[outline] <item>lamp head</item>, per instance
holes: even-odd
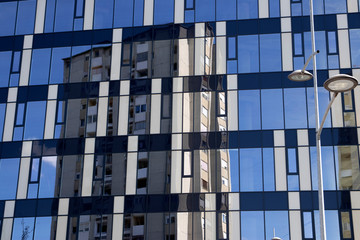
[[[313,78],[313,75],[309,72],[305,70],[304,71],[300,70],[296,70],[292,72],[292,73],[288,75],[288,79],[292,81],[300,82],[307,81]]]
[[[324,88],[331,92],[339,93],[340,92],[346,92],[351,90],[355,88],[358,84],[358,82],[356,78],[352,76],[345,74],[338,74],[331,77],[325,81],[324,86]]]

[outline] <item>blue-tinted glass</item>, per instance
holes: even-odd
[[[321,148],[322,158],[322,162],[323,180],[323,184],[324,190],[336,190],[336,178],[335,173],[334,158],[333,147],[323,147]],[[317,168],[317,154],[315,146],[310,148],[311,160],[311,168],[312,180],[313,190],[318,190],[317,179],[318,179]]]
[[[302,34],[300,33],[296,33],[298,34],[294,34],[294,49],[295,55],[303,55],[302,40]]]
[[[239,161],[238,150],[231,149],[230,151],[229,149],[230,165],[230,172],[231,190],[232,192],[236,192],[239,191]]]
[[[258,39],[258,35],[250,35],[248,36],[239,36],[238,39],[238,72],[241,73],[245,73],[258,72],[259,70],[259,52]]]
[[[213,21],[215,20],[215,0],[195,0],[195,20],[196,22]]]
[[[236,58],[236,38],[234,37],[229,37],[228,40],[228,59],[232,59]]]
[[[299,179],[298,175],[288,175],[287,179],[288,183],[288,191],[299,191]]]
[[[11,87],[18,86],[19,80],[19,73],[14,73],[10,75],[10,84],[9,86]]]
[[[55,4],[56,0],[47,0],[46,3],[46,10],[45,21],[44,32],[53,32],[54,26],[55,8]]]
[[[318,70],[319,69],[326,69],[327,67],[327,47],[325,31],[318,31],[320,32],[315,32],[315,39],[316,47],[320,52],[320,53],[316,55],[316,61]],[[310,32],[305,32],[304,35],[304,42],[305,48],[304,46],[305,53],[305,57],[307,58],[312,54],[311,37],[311,36]],[[307,68],[308,69],[312,69],[313,65],[312,60],[311,60]]]
[[[62,31],[71,31],[73,28],[74,7],[74,0],[61,0],[56,2],[56,6],[55,25],[55,29],[53,29],[57,32]]]
[[[312,213],[310,212],[303,212],[303,221],[304,237],[307,238],[313,238],[313,228]]]
[[[262,162],[261,149],[256,148],[252,149],[240,149],[240,191],[263,191],[262,168]]]
[[[230,20],[235,20],[236,18],[236,0],[224,0],[220,1],[216,1],[216,19],[217,21]]]
[[[355,68],[360,68],[360,29],[351,29],[349,30],[350,34],[350,43],[351,55],[352,67]]]
[[[284,96],[285,118],[285,127],[288,128],[306,128],[307,126],[307,120],[306,97],[306,93],[304,88],[295,88],[291,89],[284,89]]]
[[[76,17],[81,17],[83,16],[84,6],[84,0],[76,0],[76,9],[75,11]]]
[[[11,64],[12,52],[8,51],[6,52],[0,52],[0,87],[6,87],[8,86],[10,71]]]
[[[83,18],[78,18],[74,19],[74,31],[81,31],[83,28]]]
[[[37,182],[38,180],[39,175],[39,171],[40,159],[38,158],[34,158],[32,159],[31,176],[30,181],[33,182]]]
[[[49,73],[50,63],[51,51],[50,47],[45,49],[34,49],[32,53],[31,69],[30,78],[30,85],[35,85],[46,84],[48,83]]]
[[[291,173],[297,173],[297,156],[296,149],[294,148],[289,148],[287,151],[288,167],[288,172]]]
[[[114,27],[127,27],[132,26],[133,20],[133,0],[115,0],[114,15]]]
[[[19,103],[17,106],[16,122],[16,125],[23,125],[24,117],[25,104],[23,103]]]
[[[36,219],[35,228],[34,239],[51,239],[52,221],[52,217],[37,217]]]
[[[21,34],[32,34],[34,30],[35,16],[36,4],[36,0],[29,0],[25,1],[19,1],[17,16],[16,30],[16,34],[20,35]]]
[[[37,195],[38,191],[38,185],[37,183],[35,184],[29,184],[28,189],[27,198],[37,198],[38,194]]]
[[[154,13],[154,24],[162,24],[171,23],[173,22],[174,14],[174,0],[155,0]]]
[[[37,102],[28,102],[27,105],[26,115],[25,122],[25,128],[24,139],[27,140],[37,139],[41,139],[43,138],[44,126],[45,119],[46,101],[41,101]]]
[[[194,22],[194,10],[186,10],[185,13],[185,23],[189,23]]]
[[[32,237],[34,230],[34,217],[30,217],[32,218],[15,218],[14,220],[13,229],[12,240],[32,239]]]
[[[347,1],[345,0],[325,0],[325,14],[345,13],[346,13],[346,7]]]
[[[143,24],[143,16],[144,0],[134,0],[134,26],[142,26]]]
[[[186,6],[185,4],[186,8],[187,9],[193,9],[194,7],[194,0],[185,0],[186,4],[185,2]]]
[[[13,199],[15,199],[16,196],[19,167],[20,160],[18,159],[0,159],[0,200]]]
[[[265,129],[284,129],[283,104],[282,89],[264,89],[266,90],[261,90],[261,99],[262,121],[262,128]]]
[[[237,0],[238,2],[238,7],[237,5],[238,13],[238,19],[250,19],[257,18],[258,16],[258,1],[250,0]]]
[[[4,125],[5,115],[6,104],[0,104],[0,142],[2,139],[3,129]]]
[[[14,34],[15,26],[16,14],[17,6],[17,2],[0,2],[0,22],[3,24],[0,24],[0,36],[5,36],[12,35]]]
[[[57,123],[63,123],[64,121],[65,105],[65,101],[58,101],[57,116],[56,124]]]
[[[280,15],[280,5],[279,0],[269,0],[269,7],[270,13],[270,17],[279,17]]]
[[[326,210],[325,213],[326,232],[327,238],[329,240],[336,240],[341,239],[340,235],[339,222],[338,211],[336,210]],[[319,233],[320,226],[319,221],[320,223],[319,216],[319,211],[314,211],[315,226],[316,238],[316,239],[320,239],[320,231]]]
[[[241,214],[241,239],[244,240],[248,239],[248,240],[252,239],[255,240],[260,240],[264,239],[264,215],[262,211],[242,211]]]
[[[275,191],[275,185],[274,160],[274,156],[273,149],[271,148],[264,148],[263,151],[263,162],[264,186],[264,191]]]
[[[260,116],[260,91],[258,90],[242,90],[244,91],[239,91],[239,130],[256,130],[261,129]]]
[[[39,198],[51,198],[56,196],[54,194],[55,190],[56,171],[57,157],[43,157],[42,160],[39,190]]]
[[[324,14],[324,1],[322,0],[315,0],[313,1],[314,7],[314,14],[317,15]],[[303,15],[309,15],[310,11],[310,6],[309,1],[302,1],[303,7]]]
[[[94,29],[112,28],[113,14],[113,0],[96,0],[95,2],[94,21]]]
[[[336,33],[334,32],[328,32],[328,43],[329,53],[337,53],[336,35]]]
[[[302,15],[301,10],[301,3],[293,3],[292,2],[291,7],[292,16],[300,16]]]
[[[67,82],[68,78],[68,76],[64,76],[64,70],[66,62],[63,60],[70,57],[71,49],[70,47],[65,47],[63,48],[53,48],[52,53],[51,63],[50,78],[50,83],[62,83]]]
[[[238,61],[236,60],[228,60],[227,63],[227,73],[230,74],[237,73],[237,69]]]
[[[15,127],[14,130],[13,137],[13,141],[21,141],[23,138],[23,127]]]
[[[315,128],[315,123],[314,94],[314,89],[312,88],[307,88],[307,100],[308,116],[309,128]],[[324,116],[327,106],[329,102],[329,92],[322,87],[318,87],[319,105],[319,116]],[[324,127],[331,127],[331,109],[325,121]]]
[[[275,230],[276,237],[280,237],[283,240],[290,240],[289,227],[288,211],[265,211],[265,226],[266,240],[270,240],[273,239],[274,235],[274,228]]]
[[[20,62],[21,52],[19,51],[17,51],[13,53],[13,59],[12,72],[19,72]]]
[[[338,69],[339,67],[339,59],[338,55],[329,55],[328,58],[328,68],[331,69]]]
[[[280,34],[267,34],[265,35],[260,35],[260,71],[263,72],[281,71],[281,47]]]
[[[304,57],[295,57],[293,58],[294,62],[293,65],[294,63],[294,69],[302,69],[304,65],[305,61],[304,63]]]

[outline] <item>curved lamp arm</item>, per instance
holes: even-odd
[[[339,92],[335,92],[331,99],[330,103],[328,105],[325,113],[323,117],[319,128],[316,135],[317,138],[320,138],[321,133],[325,122],[325,120],[331,107],[331,106],[333,103]]]

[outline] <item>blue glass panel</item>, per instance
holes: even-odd
[[[0,104],[0,142],[2,139],[3,129],[4,125],[5,115],[6,104]]]
[[[341,239],[340,234],[339,224],[339,220],[338,211],[336,210],[326,210],[325,213],[326,231],[327,239],[330,240],[336,240]],[[314,211],[315,226],[316,238],[316,239],[320,239],[320,231],[319,233],[320,226],[319,221],[320,223],[319,216],[319,211]]]
[[[267,34],[265,35],[260,35],[260,71],[263,72],[281,71],[282,66],[281,59],[281,43],[280,34]]]
[[[239,191],[239,161],[238,150],[231,149],[229,150],[230,164],[230,172],[231,192],[235,192]]]
[[[185,13],[185,23],[190,23],[194,22],[194,10],[186,10]]]
[[[328,43],[329,53],[337,53],[336,35],[336,33],[334,32],[328,32]]]
[[[287,179],[288,183],[288,191],[299,191],[299,179],[298,175],[288,175]]]
[[[173,22],[174,14],[174,0],[155,0],[154,9],[154,24],[162,24],[171,23]]]
[[[322,0],[315,0],[313,1],[314,7],[314,14],[317,15],[324,14],[324,1]],[[302,1],[303,9],[303,14],[304,16],[308,16],[310,12],[310,6],[309,1]]]
[[[238,36],[238,72],[241,73],[245,73],[258,72],[259,70],[259,52],[258,39],[258,35],[250,35],[246,36]]]
[[[94,29],[99,29],[110,28],[112,27],[113,15],[113,0],[97,0],[95,1],[94,20]]]
[[[55,26],[55,31],[71,31],[73,28],[74,7],[74,0],[61,0],[56,2],[56,7]]]
[[[16,30],[16,34],[20,35],[21,34],[32,34],[34,30],[35,16],[36,4],[36,0],[29,0],[25,1],[19,1],[17,16]]]
[[[261,96],[262,124],[262,128],[265,129],[284,129],[283,104],[282,89],[264,89],[266,90],[261,90]]]
[[[320,53],[316,55],[317,68],[320,69],[326,69],[327,67],[327,45],[325,31],[318,31],[320,32],[315,32],[315,39],[316,47],[320,52]],[[311,36],[310,32],[305,32],[304,35],[304,42],[305,48],[304,46],[305,54],[305,58],[308,58],[312,53],[311,40]],[[313,68],[313,64],[311,60],[307,68],[308,70]]]
[[[300,33],[296,33],[298,34],[294,34],[294,51],[295,55],[303,55],[302,37],[302,34]]]
[[[303,212],[303,221],[304,237],[307,238],[313,238],[313,228],[312,213],[310,212]]]
[[[271,19],[273,17],[279,17],[280,15],[280,4],[279,0],[269,0],[269,7],[270,15]]]
[[[16,125],[23,125],[24,117],[25,103],[19,103],[17,106],[16,122]]]
[[[185,0],[185,8],[188,9],[193,9],[194,7],[194,0]]]
[[[31,69],[30,76],[30,85],[36,85],[47,84],[48,82],[50,63],[51,51],[50,47],[46,49],[34,49],[32,53]]]
[[[37,217],[36,219],[35,228],[34,239],[51,239],[52,221],[52,217]]]
[[[306,93],[304,88],[295,88],[291,89],[284,89],[284,96],[285,118],[285,127],[288,128],[306,128],[307,126],[307,118],[306,97]]]
[[[293,3],[292,2],[291,7],[292,16],[300,16],[302,15],[301,10],[301,3]]]
[[[294,62],[294,69],[302,69],[303,67],[305,62],[304,57],[295,57],[293,58]]]
[[[9,52],[0,52],[0,87],[7,87],[9,82],[10,69],[11,65],[12,52],[8,51]]]
[[[250,0],[238,0],[238,7],[237,5],[238,13],[238,19],[253,19],[258,17],[258,1]]]
[[[331,14],[342,13],[346,13],[347,1],[345,0],[325,0],[325,14]]]
[[[350,34],[350,45],[351,55],[352,67],[355,68],[360,68],[360,29],[351,29],[349,30]]]
[[[15,127],[14,130],[13,137],[13,141],[21,141],[23,138],[23,127]]]
[[[264,186],[264,191],[275,191],[275,178],[274,159],[274,153],[272,148],[264,148],[263,151],[263,162]]]
[[[0,24],[0,36],[5,36],[12,35],[14,34],[15,26],[16,14],[17,6],[17,2],[4,2],[0,3],[0,22],[4,24]]]
[[[333,147],[323,147],[321,148],[322,158],[323,183],[324,190],[336,190],[336,178],[335,171],[334,158]],[[313,190],[318,190],[317,177],[318,176],[317,171],[317,154],[315,146],[310,148],[311,164],[311,170],[312,180]]]
[[[338,55],[329,55],[328,58],[328,68],[331,69],[338,69],[339,67],[339,59]]]
[[[18,159],[0,159],[0,200],[13,199],[15,199],[16,196],[19,167],[20,160]]]
[[[227,72],[228,74],[232,74],[237,73],[237,69],[238,61],[236,60],[228,60],[227,63]]]
[[[33,158],[32,161],[32,163],[30,179],[31,182],[37,182],[38,180],[39,175],[39,171],[40,159],[38,158]]]
[[[143,24],[143,16],[144,0],[134,0],[134,26],[142,26]]]
[[[314,89],[312,88],[307,88],[307,100],[308,116],[309,128],[315,128],[315,123],[314,94]],[[327,106],[329,102],[329,92],[325,89],[323,87],[319,87],[318,89],[319,103],[319,116],[324,116]],[[324,128],[327,127],[331,127],[331,110],[330,110],[324,124]]]
[[[78,17],[82,17],[83,16],[84,8],[84,0],[76,0],[76,8],[75,13],[76,15],[74,16]]]
[[[31,218],[15,218],[14,221],[13,229],[12,240],[28,239],[32,239],[33,234],[34,230],[34,217],[29,217]]]
[[[261,149],[257,148],[252,149],[240,149],[240,191],[263,191],[262,166],[262,162]]]
[[[195,21],[197,22],[214,21],[215,19],[215,0],[195,0]]]
[[[275,230],[276,237],[280,237],[283,240],[288,240],[290,239],[289,228],[289,224],[288,211],[265,211],[265,228],[266,238],[267,240],[271,240],[274,236],[274,228]]]
[[[83,28],[83,18],[78,18],[74,19],[74,31],[81,31]]]
[[[114,13],[115,13],[114,18],[114,27],[127,27],[132,26],[133,20],[133,0],[115,0],[115,4]]]
[[[71,49],[70,47],[65,47],[63,48],[53,48],[52,53],[51,63],[50,78],[50,83],[62,83],[67,82],[69,76],[64,76],[65,61],[63,60],[70,57]]]
[[[37,183],[35,184],[29,184],[28,189],[27,198],[37,198],[38,194],[37,195],[38,191],[38,185]]]
[[[261,129],[260,114],[260,91],[258,90],[242,90],[244,91],[239,91],[239,130],[257,130]]]
[[[20,62],[21,52],[19,51],[17,51],[13,53],[13,59],[12,72],[19,72],[20,68]]]
[[[55,197],[54,193],[55,191],[56,170],[57,161],[57,157],[43,157],[42,160],[39,190],[39,198],[48,198]]]
[[[235,20],[236,18],[236,0],[224,0],[220,1],[216,1],[216,19],[217,21],[230,20]]]
[[[55,8],[55,6],[56,0],[47,0],[46,3],[46,13],[45,17],[44,32],[53,32],[54,26]]]
[[[229,37],[228,40],[228,51],[227,55],[228,59],[235,59],[236,57],[236,38],[234,37]]]
[[[296,149],[294,148],[290,148],[288,149],[287,150],[288,169],[288,172],[291,173],[297,173],[297,156]]]
[[[27,104],[27,108],[25,122],[25,129],[24,138],[25,140],[38,139],[42,139],[43,137],[44,125],[45,119],[46,101],[41,101],[37,102],[28,102]]]
[[[241,239],[244,240],[248,240],[253,239],[260,240],[264,239],[264,215],[262,211],[242,211],[241,214]]]

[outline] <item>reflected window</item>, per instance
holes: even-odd
[[[236,18],[236,0],[224,0],[220,1],[216,1],[216,20],[218,21],[231,20],[235,20]]]
[[[0,36],[6,36],[13,35],[15,30],[15,25],[17,6],[17,2],[1,2],[0,5],[0,22],[3,23],[7,23],[5,24],[0,24]],[[4,61],[0,61],[0,63],[2,62]]]
[[[335,159],[337,167],[338,185],[339,190],[360,190],[359,162],[358,155],[358,150],[357,146],[339,146],[334,148]]]
[[[307,113],[306,104],[306,93],[304,88],[293,88],[291,89],[284,89],[284,99],[285,121],[285,127],[288,128],[295,128],[297,129],[302,128],[306,128],[307,126],[307,116],[306,111]]]
[[[351,29],[349,30],[350,42],[350,47],[351,55],[352,67],[355,68],[360,68],[360,29]]]
[[[341,212],[341,219],[342,237],[345,239],[351,239],[352,237],[351,223],[350,216],[350,212]]]
[[[261,211],[242,211],[241,214],[241,222],[240,220],[241,226],[241,239],[249,239],[264,240],[264,213]]]
[[[174,0],[155,0],[154,7],[154,24],[164,24],[171,23],[173,22],[174,8]]]
[[[263,189],[262,166],[262,162],[261,149],[256,148],[252,149],[240,149],[240,191],[262,191]]]
[[[336,190],[336,179],[334,161],[334,156],[333,147],[324,147],[324,145],[321,149],[322,155],[322,162],[323,180],[324,190]],[[311,164],[311,172],[312,176],[313,190],[317,190],[318,189],[317,178],[317,157],[316,150],[315,146],[310,148]]]
[[[32,52],[31,70],[30,75],[30,85],[35,85],[46,84],[48,83],[50,64],[51,53],[51,49],[50,48],[46,48],[44,49],[34,49]]]
[[[256,130],[261,129],[260,110],[260,91],[258,90],[242,90],[244,91],[239,91],[239,130]]]
[[[6,52],[0,52],[0,87],[7,87],[9,82],[10,70],[11,64],[12,52],[10,51]],[[0,5],[1,7],[1,2]]]
[[[59,1],[60,0],[56,1],[56,5],[55,10],[56,8],[55,17],[55,29],[53,29],[57,32],[66,31],[71,31],[73,28],[74,9],[75,5],[75,0],[63,0]]]
[[[281,56],[281,47],[280,34],[264,34],[260,35],[260,71],[262,72],[266,72],[281,71],[282,67]]]
[[[20,159],[16,158],[12,158],[14,159],[0,159],[0,199],[3,200],[11,199],[15,199],[16,196],[19,167]]]
[[[258,17],[258,1],[248,0],[237,0],[238,4],[238,19],[253,19]]]
[[[238,72],[241,73],[247,73],[258,72],[259,70],[259,52],[258,39],[258,35],[250,35],[246,36],[238,36]],[[249,0],[252,2],[257,2],[255,1]]]
[[[262,121],[262,129],[282,129],[284,128],[283,105],[283,98],[282,89],[264,89],[266,90],[261,90],[261,99]]]
[[[95,0],[94,20],[94,29],[99,29],[110,28],[112,27],[113,15],[113,0]],[[76,1],[79,2],[79,1],[80,0]]]
[[[50,76],[50,80],[49,80],[51,84],[60,83],[67,83],[69,80],[69,75],[70,63],[69,59],[71,52],[71,48],[69,47],[64,47],[60,48],[53,48],[52,51]]]
[[[277,237],[281,237],[282,240],[288,240],[290,239],[289,228],[289,224],[288,211],[265,211],[265,224],[266,238],[267,240],[271,240],[274,235],[274,230],[275,232]]]
[[[133,9],[134,1],[132,0],[115,0],[114,11],[115,12],[114,17],[114,27],[128,27],[132,26],[133,22]]]
[[[16,218],[14,219],[12,235],[12,240],[25,239],[32,239],[33,237],[35,221],[35,218],[33,217],[29,217],[27,218]]]
[[[42,139],[43,138],[44,128],[45,119],[46,105],[46,101],[41,101],[37,102],[27,102],[27,106],[25,119],[25,123],[24,140]]]

